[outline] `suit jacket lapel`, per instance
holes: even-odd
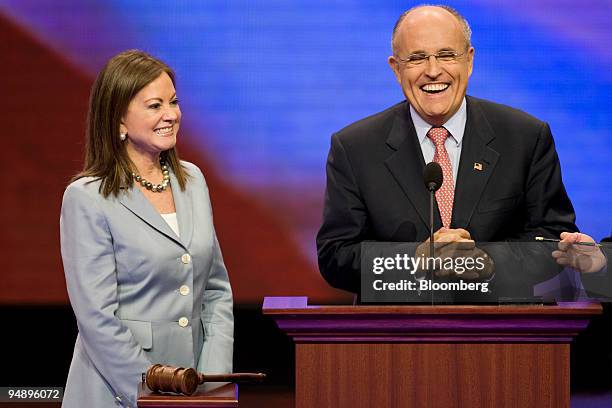
[[[176,208],[179,227],[180,239],[174,232],[149,201],[145,197],[137,186],[130,189],[123,189],[119,196],[119,201],[129,210],[145,222],[158,231],[187,249],[191,240],[193,231],[191,194],[189,183],[185,191],[181,191],[177,180],[173,172],[170,170],[171,183],[170,183]]]
[[[181,191],[178,181],[172,170],[170,173],[172,190],[176,209],[179,228],[180,238],[185,248],[188,248],[191,242],[193,231],[193,206],[191,190],[192,183],[187,183],[185,191]]]
[[[415,208],[427,228],[429,228],[429,194],[423,183],[423,171],[425,165],[422,152],[414,126],[412,122],[408,108],[408,103],[404,103],[404,109],[398,111],[388,138],[386,142],[395,152],[385,161],[385,164],[408,198]],[[441,221],[437,205],[434,211],[434,228],[437,229],[441,227]]]
[[[496,137],[477,101],[468,96],[467,101],[467,119],[455,191],[452,220],[451,225],[456,228],[468,228],[471,219],[489,178],[492,173],[499,158],[499,153],[487,145]]]
[[[152,227],[169,238],[182,245],[179,239],[171,228],[155,209],[151,203],[145,197],[137,186],[130,189],[124,189],[119,196],[119,201],[129,210]]]

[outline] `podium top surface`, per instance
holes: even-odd
[[[574,302],[561,303],[554,305],[429,305],[334,305],[326,306],[308,305],[307,297],[266,297],[263,306],[263,313],[273,319],[280,329],[299,343],[471,343],[569,343],[586,327],[591,319],[603,312],[600,303]]]
[[[148,389],[144,383],[141,383],[139,387],[138,402],[137,400],[138,407],[154,407],[158,408],[167,407],[192,407],[213,408],[238,407],[238,385],[233,383],[206,383],[199,386],[196,392],[192,395],[188,396],[173,394],[162,394],[153,392]]]
[[[263,312],[267,315],[299,314],[334,315],[375,315],[379,314],[400,315],[405,314],[416,315],[420,314],[435,315],[464,315],[468,314],[485,315],[529,315],[533,314],[546,315],[568,315],[595,316],[601,314],[602,310],[601,305],[596,302],[560,302],[554,305],[524,304],[492,305],[374,305],[309,305],[307,296],[299,297],[265,297],[263,305]]]

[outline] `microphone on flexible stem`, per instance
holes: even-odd
[[[443,174],[441,166],[436,162],[430,162],[425,167],[423,174],[424,183],[427,189],[430,193],[430,235],[429,256],[434,257],[434,208],[435,192],[442,186],[443,180]],[[433,271],[429,261],[428,263],[428,272],[430,281],[433,280]],[[432,300],[433,298],[433,291],[432,293]]]

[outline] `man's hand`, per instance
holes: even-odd
[[[474,242],[471,238],[470,234],[467,230],[459,228],[460,229],[451,229],[443,227],[434,233],[434,248],[437,254],[440,249],[452,243],[462,242],[466,249],[473,248],[475,246]],[[430,248],[429,244],[430,240],[429,238],[418,246],[416,252],[417,256],[423,256],[428,257]]]
[[[595,243],[595,239],[585,234],[564,232],[559,235],[561,240],[558,244],[558,249],[552,252],[553,257],[559,265],[568,266],[582,273],[592,273],[600,271],[604,268],[607,262],[605,256],[599,247],[595,246],[579,245],[575,245],[576,242],[588,242]]]
[[[436,248],[445,246],[447,244],[453,242],[475,242],[471,238],[470,233],[466,230],[461,228],[455,229],[451,229],[443,227],[434,233],[434,242],[437,243]],[[429,240],[425,241],[428,242]]]
[[[436,268],[434,272],[437,277],[447,277],[451,276],[469,279],[485,278],[491,275],[494,270],[493,261],[486,252],[475,246],[475,242],[471,238],[470,233],[464,229],[451,229],[443,227],[434,233],[434,253],[435,257],[444,260],[448,258],[474,258],[483,258],[485,267],[481,270],[467,270],[461,274],[457,273],[452,269],[440,268]],[[429,239],[418,246],[416,252],[416,256],[429,257]]]

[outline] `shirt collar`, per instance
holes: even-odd
[[[466,99],[464,98],[457,112],[445,123],[442,126],[446,128],[458,146],[461,144],[464,134],[467,117]],[[422,118],[421,118],[414,108],[410,104],[410,115],[416,131],[419,142],[422,145],[427,139],[427,132],[433,127]]]

